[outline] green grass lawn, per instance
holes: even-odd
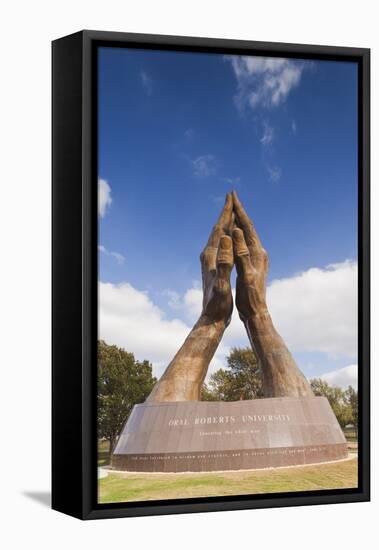
[[[112,473],[107,477],[99,480],[99,503],[106,503],[199,497],[301,491],[342,488],[353,488],[357,486],[357,459],[353,458],[348,460],[334,463],[317,465],[267,470],[245,471],[219,473],[189,474],[166,474]]]

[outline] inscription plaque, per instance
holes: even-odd
[[[315,463],[347,458],[347,442],[326,397],[289,398],[285,397],[229,402],[201,402],[197,401],[175,402],[149,402],[135,406],[120,436],[112,457],[112,468],[122,470],[156,472],[211,471],[262,468]]]

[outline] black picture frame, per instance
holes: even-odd
[[[370,49],[233,40],[106,32],[85,30],[52,42],[52,142],[53,217],[52,364],[52,508],[81,519],[89,519],[168,514],[366,501],[370,498]],[[345,489],[259,495],[184,499],[113,504],[97,504],[96,378],[97,300],[97,92],[97,48],[104,45],[133,48],[263,55],[358,62],[359,133],[358,264],[358,310],[359,320],[358,341],[359,439],[359,485],[357,489]]]

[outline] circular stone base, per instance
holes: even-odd
[[[146,472],[191,472],[271,468],[324,462],[347,458],[347,445],[344,435],[326,398],[322,397],[305,398],[274,398],[233,402],[172,402],[148,403],[135,406],[122,432],[112,457],[112,469]]]

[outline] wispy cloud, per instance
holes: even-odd
[[[98,181],[98,215],[103,218],[106,212],[106,211],[110,206],[112,202],[111,193],[111,188],[107,181],[103,179],[99,178]]]
[[[169,289],[165,289],[162,293],[162,295],[168,298],[167,302],[169,307],[172,309],[176,310],[181,308],[182,306],[182,299],[181,295],[177,292],[173,290]]]
[[[224,203],[225,201],[225,195],[213,195],[209,198],[217,205],[220,205]]]
[[[225,57],[230,61],[232,67],[237,81],[237,92],[235,99],[237,106],[241,109],[248,105],[253,110],[259,107],[268,108],[275,108],[285,102],[290,92],[299,84],[306,62],[283,58],[258,57],[250,56],[229,56]]]
[[[124,263],[125,259],[125,257],[121,254],[117,252],[113,251],[109,251],[107,248],[102,245],[99,244],[98,247],[98,251],[107,255],[115,258],[118,264],[121,265]]]
[[[254,56],[225,56],[226,60],[230,63],[237,82],[237,88],[234,100],[238,109],[243,112],[247,109],[253,112],[257,125],[261,120],[263,132],[259,139],[262,149],[262,161],[270,182],[278,182],[281,178],[282,170],[274,161],[274,152],[272,145],[276,138],[275,129],[266,121],[261,119],[265,116],[262,112],[272,111],[285,103],[290,93],[299,85],[304,70],[312,66],[312,62],[283,58],[278,58]],[[292,120],[291,127],[291,132],[295,135],[297,131],[296,121]]]
[[[263,146],[267,146],[271,144],[273,142],[274,138],[274,128],[271,126],[265,121],[263,123],[263,134],[261,138],[260,137],[260,142]]]
[[[140,77],[143,89],[149,97],[152,94],[153,90],[153,80],[149,74],[146,71],[142,70],[140,72]]]
[[[269,181],[275,183],[276,183],[280,180],[282,171],[280,167],[276,165],[273,159],[275,155],[273,144],[275,137],[275,132],[274,127],[269,124],[266,120],[263,120],[262,125],[262,136],[260,137],[260,141],[262,148],[262,158],[265,169],[267,172]]]
[[[280,168],[280,167],[275,166],[271,166],[268,164],[266,164],[266,169],[268,173],[269,180],[274,183],[276,183],[280,180],[282,172]]]
[[[194,138],[195,134],[195,130],[192,128],[187,128],[184,132],[184,137],[188,140],[192,140]]]
[[[353,364],[324,374],[319,378],[321,378],[333,386],[338,386],[344,388],[351,386],[357,389],[358,375],[358,368],[356,364]]]
[[[233,189],[238,186],[239,186],[241,179],[242,178],[235,176],[237,177],[227,177],[222,179],[222,181],[226,182],[227,184],[231,186],[232,190]]]
[[[194,174],[197,178],[205,178],[211,176],[215,174],[217,170],[217,161],[214,155],[208,154],[199,156],[191,161],[192,166]]]

